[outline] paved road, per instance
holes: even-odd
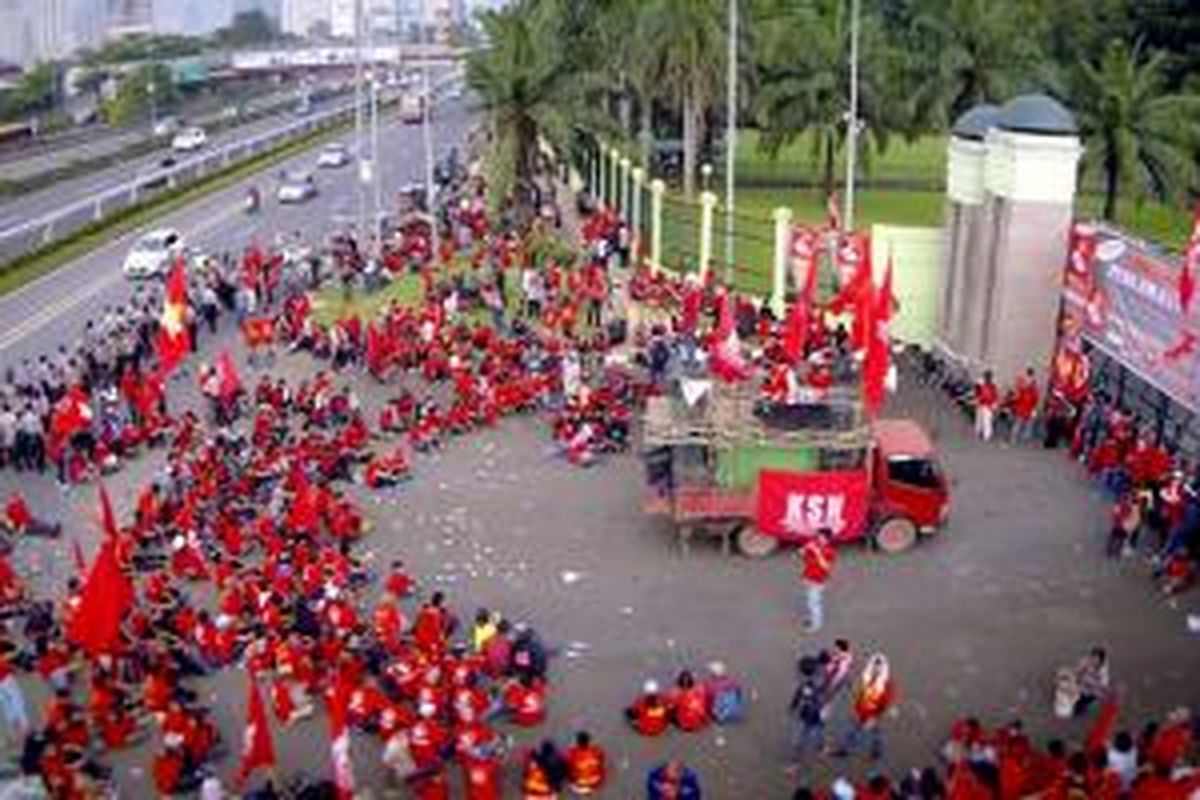
[[[130,180],[137,175],[155,171],[168,153],[165,149],[142,157],[72,179],[55,183],[41,190],[9,199],[0,205],[0,231],[7,230],[24,222],[48,214],[57,209],[93,196]],[[211,137],[206,149],[211,150],[292,124],[300,118],[287,111],[252,123],[223,131]],[[313,104],[314,111],[319,112],[328,110],[348,102],[344,96]],[[194,154],[181,154],[174,157],[180,160],[190,157]]]
[[[11,180],[19,180],[44,173],[49,170],[79,160],[94,159],[118,152],[150,137],[150,130],[145,124],[131,128],[95,128],[88,137],[72,138],[70,143],[57,146],[18,148],[0,155],[0,163],[5,177]],[[251,99],[244,105],[244,113],[249,113],[297,98],[298,87],[292,86],[284,90]],[[203,114],[195,119],[195,124],[208,125],[222,118],[221,112]],[[168,138],[162,142],[164,150],[169,143]],[[183,117],[190,120],[192,116],[184,112]]]
[[[189,243],[209,251],[238,250],[254,235],[268,241],[278,232],[300,231],[314,243],[340,219],[351,219],[358,207],[354,167],[348,166],[339,170],[321,170],[316,173],[320,194],[307,204],[283,207],[274,200],[275,174],[285,168],[315,166],[315,149],[272,168],[271,172],[250,178],[140,229],[127,234],[79,260],[0,299],[0,364],[12,363],[20,358],[53,351],[59,343],[78,334],[87,315],[99,316],[104,305],[118,303],[131,294],[131,287],[121,276],[120,265],[132,241],[150,227],[173,226],[181,231]],[[424,173],[423,146],[419,126],[405,126],[390,116],[381,129],[380,142],[384,196],[391,196],[401,185],[422,179]],[[473,117],[460,100],[440,106],[435,118],[435,154],[439,156],[462,142]],[[253,217],[242,212],[242,201],[250,184],[259,185],[265,199],[263,211]]]

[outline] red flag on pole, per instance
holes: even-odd
[[[741,351],[741,344],[737,333],[732,306],[732,296],[727,293],[718,297],[718,319],[710,347],[710,364],[713,374],[723,381],[730,383],[739,382],[750,377],[749,367]]]
[[[246,726],[243,737],[242,755],[238,775],[239,783],[244,781],[256,768],[272,768],[276,764],[274,747],[262,697],[258,687],[256,675],[252,672],[248,675],[248,697]]]
[[[79,607],[69,622],[67,634],[70,640],[81,647],[92,657],[118,651],[121,647],[120,627],[135,601],[133,585],[121,569],[117,554],[117,536],[111,510],[102,486],[100,496],[106,534],[82,589]]]
[[[229,402],[242,388],[242,383],[234,362],[228,350],[223,350],[218,357],[215,367],[217,373],[219,394],[222,400]]]
[[[119,536],[119,528],[104,483],[99,483],[99,496],[101,507],[101,519],[102,529],[105,535],[106,539],[117,539]]]
[[[186,278],[184,260],[181,256],[173,264],[166,282],[163,306],[157,340],[159,358],[165,375],[169,375],[187,355],[190,350],[191,344],[185,323],[186,301]]]
[[[892,261],[890,256],[883,281],[872,302],[868,300],[866,327],[869,337],[863,369],[864,404],[871,415],[876,415],[883,405],[887,375],[890,368],[889,329],[893,306],[892,283]]]
[[[340,681],[336,681],[327,694],[331,751],[334,770],[334,781],[338,800],[351,800],[354,793],[354,780],[352,764],[350,757],[350,742],[349,731],[346,720],[346,701],[345,690]]]
[[[811,258],[805,276],[805,283],[789,311],[785,324],[783,347],[788,361],[793,363],[803,358],[810,324],[811,312],[816,289],[817,275],[817,259]]]

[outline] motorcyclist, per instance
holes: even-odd
[[[259,210],[261,202],[260,192],[257,186],[251,186],[247,192],[245,203],[246,209],[249,213],[253,213]]]

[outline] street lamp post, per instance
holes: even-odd
[[[424,59],[422,71],[422,129],[425,166],[425,187],[426,211],[431,217],[431,240],[434,254],[440,250],[437,212],[435,205],[434,168],[434,155],[431,126],[432,101],[429,68],[429,59],[427,55]],[[427,0],[421,0],[421,16],[423,23],[426,18]],[[422,24],[422,31],[426,37],[431,37],[432,31]]]
[[[707,192],[711,190],[711,180],[713,172],[713,167],[711,163],[706,162],[701,165],[702,187],[702,191]]]
[[[734,241],[735,219],[735,162],[738,118],[737,109],[738,55],[738,0],[728,0],[729,31],[727,77],[727,109],[725,191],[726,198],[725,219],[726,224],[725,239],[726,281],[731,287],[735,276],[735,252]]]
[[[364,129],[364,66],[363,43],[363,0],[355,0],[354,7],[355,41],[354,53],[355,57],[355,150],[358,169],[356,237],[361,254],[366,246],[366,184],[369,179],[371,167],[365,156]]]
[[[859,35],[859,20],[860,0],[851,0],[850,59],[850,100],[847,121],[847,152],[843,223],[844,230],[854,230],[854,199],[858,136],[860,127],[858,117],[859,96],[858,63]]]

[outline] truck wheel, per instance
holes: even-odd
[[[737,533],[737,543],[739,551],[744,555],[751,558],[763,558],[774,552],[780,546],[777,538],[761,534],[753,524],[746,524]]]
[[[913,546],[917,539],[918,531],[914,522],[909,518],[902,516],[892,516],[882,519],[875,527],[873,540],[876,547],[883,552],[890,554],[896,554],[907,550]]]

